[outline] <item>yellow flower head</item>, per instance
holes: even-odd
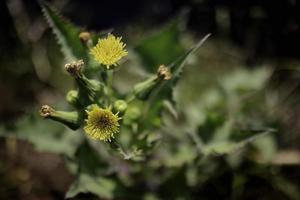
[[[110,66],[116,66],[118,61],[123,57],[127,55],[128,53],[126,49],[124,49],[126,45],[126,44],[121,41],[122,37],[116,37],[113,35],[109,33],[107,37],[108,38],[100,39],[99,40],[96,46],[91,49],[91,53],[96,61],[106,66],[109,70]]]
[[[120,119],[117,114],[112,113],[111,109],[110,108],[104,109],[101,108],[96,105],[94,105],[91,111],[87,111],[88,115],[88,117],[86,120],[86,125],[84,129],[87,135],[88,135],[94,139],[103,141],[107,142],[108,141],[110,142],[113,137],[114,139],[114,135],[119,132],[119,124],[118,120]]]

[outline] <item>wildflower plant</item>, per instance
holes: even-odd
[[[46,148],[52,152],[62,154],[66,159],[66,164],[76,178],[66,194],[66,198],[71,198],[80,193],[91,193],[103,199],[173,199],[185,197],[198,197],[199,187],[214,187],[215,180],[226,168],[237,168],[238,164],[243,161],[238,155],[232,159],[231,154],[238,151],[247,144],[265,136],[266,141],[273,144],[275,140],[267,134],[275,131],[270,128],[256,128],[243,131],[235,126],[242,119],[247,118],[241,108],[226,107],[229,100],[242,105],[239,91],[250,91],[261,88],[268,76],[268,70],[252,73],[236,72],[243,74],[243,80],[236,80],[235,76],[229,76],[222,84],[218,84],[217,89],[207,90],[206,84],[202,87],[184,89],[180,92],[204,94],[197,104],[190,104],[176,96],[180,88],[174,89],[180,79],[188,58],[194,55],[207,39],[209,35],[204,36],[199,42],[187,51],[178,42],[177,19],[165,27],[161,34],[144,39],[142,43],[133,48],[120,35],[113,32],[89,32],[74,25],[65,19],[51,6],[43,1],[39,1],[43,12],[57,39],[66,60],[64,70],[74,81],[74,88],[70,88],[65,99],[69,105],[63,112],[55,106],[43,105],[40,109],[40,116],[48,120],[38,123],[37,127],[41,132],[51,126],[56,127],[49,119],[65,126],[58,126],[56,132],[63,132],[51,145],[35,136],[29,138],[41,149]],[[128,91],[120,91],[114,83],[119,81],[117,77],[119,72],[128,68],[127,62],[137,62],[145,67],[148,72],[144,80],[139,79]],[[130,60],[138,55],[141,62]],[[258,83],[252,83],[253,76],[257,76]],[[201,74],[195,74],[196,81],[200,80]],[[211,75],[207,82],[214,80],[215,76]],[[249,86],[241,89],[235,89],[244,85]],[[258,120],[257,124],[264,122]],[[179,107],[184,104],[184,109]],[[227,118],[224,113],[229,113]]]
[[[65,111],[57,111],[53,108],[47,105],[42,106],[40,112],[42,117],[60,122],[72,129],[82,128],[87,137],[91,138],[100,142],[109,143],[112,148],[116,148],[127,159],[133,159],[136,155],[146,151],[143,147],[144,144],[137,144],[133,149],[126,151],[121,147],[117,139],[122,133],[123,126],[130,126],[135,123],[137,128],[131,130],[133,134],[137,134],[133,140],[141,141],[146,140],[148,131],[152,130],[156,126],[149,120],[148,115],[155,115],[159,119],[162,107],[161,101],[172,98],[170,94],[172,88],[180,77],[186,58],[202,45],[209,35],[208,35],[195,46],[172,63],[168,65],[164,64],[157,66],[157,72],[151,76],[146,80],[136,84],[131,91],[124,95],[120,95],[113,87],[113,77],[116,69],[122,67],[120,63],[130,52],[126,49],[126,45],[122,38],[117,36],[110,32],[100,35],[79,30],[68,22],[68,29],[61,29],[60,26],[64,26],[64,22],[52,7],[45,3],[41,3],[45,16],[58,38],[58,42],[63,46],[62,50],[69,62],[65,65],[65,69],[75,81],[77,88],[70,90],[66,96],[67,102],[76,110],[67,112]],[[132,117],[129,109],[128,113],[126,108],[137,102],[142,102],[143,107],[136,108],[144,111],[143,116],[138,116],[129,124],[125,125]],[[68,35],[74,36],[74,38],[68,40]],[[153,112],[150,107],[157,106]],[[78,46],[74,47],[74,40],[75,40]],[[76,49],[80,47],[80,52]]]

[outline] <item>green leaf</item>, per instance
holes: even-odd
[[[46,2],[42,0],[39,0],[39,3],[42,8],[43,13],[47,21],[51,27],[56,37],[58,42],[61,46],[61,49],[67,61],[67,62],[71,62],[77,59],[84,59],[85,61],[88,59],[88,55],[86,50],[84,46],[82,45],[80,40],[78,36],[82,30],[81,28],[77,27],[73,24],[67,20],[62,17],[55,8],[51,6]]]
[[[171,22],[161,29],[160,31],[145,39],[136,47],[136,50],[141,57],[146,66],[148,71],[155,72],[158,66],[162,64],[168,64],[174,60],[184,52],[184,48],[180,43],[180,25],[182,21],[181,19],[176,19]]]
[[[16,129],[12,132],[6,132],[5,137],[15,136],[19,139],[26,140],[33,144],[38,151],[45,152],[55,153],[69,156],[73,156],[75,153],[77,148],[81,142],[82,138],[80,134],[72,131],[64,127],[64,125],[48,120],[41,119],[34,115],[29,116],[22,118],[16,122]]]
[[[273,135],[269,135],[265,137],[260,139],[261,140],[256,140],[253,144],[258,151],[260,155],[260,160],[267,163],[271,161],[273,159],[277,149],[275,137],[274,139]]]
[[[267,81],[270,76],[270,70],[266,68],[262,67],[254,70],[244,69],[245,68],[235,70],[221,78],[220,82],[223,89],[228,92],[234,92],[240,94],[247,92],[255,91],[259,90],[265,86]]]
[[[95,176],[92,176],[88,174],[81,173],[78,178],[70,187],[66,194],[66,198],[72,198],[79,194],[80,193],[90,193],[95,194],[101,198],[109,199],[113,199],[114,196],[113,193],[116,188],[116,183],[112,180],[107,178]]]
[[[103,155],[99,155],[95,148],[92,147],[86,139],[78,148],[76,152],[76,162],[78,166],[78,169],[80,173],[97,174],[101,174],[106,173],[106,169],[110,168],[109,167],[107,161],[105,160]]]
[[[74,197],[80,193],[91,193],[96,195],[102,198],[109,199],[113,199],[115,195],[122,193],[122,189],[121,185],[118,181],[117,177],[112,173],[114,166],[110,166],[111,162],[109,160],[111,159],[111,155],[107,153],[106,148],[103,144],[96,143],[92,143],[92,141],[86,140],[78,147],[76,152],[76,156],[74,160],[68,160],[76,165],[76,179],[70,187],[66,194],[66,198],[70,198]]]
[[[203,148],[203,153],[206,155],[221,155],[228,154],[232,152],[236,149],[238,144],[233,142],[227,141],[220,141],[216,142],[212,142],[211,144],[207,145]]]
[[[145,114],[144,119],[149,119],[144,121],[150,121],[156,117],[154,116],[158,116],[158,113],[160,113],[162,109],[161,108],[163,105],[162,101],[165,99],[173,101],[172,100],[172,90],[176,83],[180,77],[182,71],[189,56],[189,55],[193,54],[196,50],[200,48],[210,35],[211,34],[208,34],[193,47],[184,54],[181,56],[170,65],[166,67],[168,67],[173,77],[169,80],[164,80],[157,82],[153,90],[150,94],[148,106],[145,107]]]
[[[188,56],[194,53],[199,49],[210,36],[212,34],[207,34],[194,46],[184,54],[175,60],[172,64],[167,67],[169,67],[173,77],[172,80],[175,81],[179,78],[185,64],[187,60]]]
[[[239,151],[246,146],[251,143],[255,141],[259,138],[263,137],[273,132],[273,130],[269,130],[269,131],[262,132],[254,135],[250,137],[239,142],[225,141],[227,140],[222,141],[218,141],[214,142],[214,141],[204,147],[203,152],[206,155],[213,155],[215,154],[220,155],[224,155],[234,153]]]
[[[181,73],[182,72],[188,58],[188,57],[201,47],[205,41],[209,38],[210,34],[208,34],[202,39],[194,46],[184,54],[179,57],[172,63],[168,66],[167,66],[169,69],[172,75],[172,77],[170,80],[158,82],[160,83],[157,85],[156,86],[156,91],[154,91],[151,98],[156,98],[152,96],[156,96],[155,95],[165,98],[163,97],[167,96],[172,99],[172,89],[180,77]]]

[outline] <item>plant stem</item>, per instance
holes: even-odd
[[[108,107],[110,103],[111,105],[111,98],[113,94],[113,70],[107,70],[106,73],[106,87],[107,85],[106,98],[107,100],[106,103]]]

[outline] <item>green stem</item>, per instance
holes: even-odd
[[[113,70],[107,70],[106,73],[107,77],[106,82],[107,89],[106,87],[107,91],[106,92],[106,98],[107,99],[106,103],[108,107],[111,103],[111,98],[113,94]]]

